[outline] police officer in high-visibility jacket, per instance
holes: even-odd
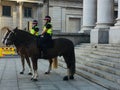
[[[45,19],[45,24],[44,24],[42,32],[41,31],[41,36],[44,36],[42,37],[41,46],[42,50],[45,56],[46,54],[47,47],[48,48],[52,47],[52,35],[53,33],[51,21],[51,17],[49,16],[45,16],[44,21]]]
[[[33,25],[31,30],[30,31],[31,34],[38,36],[39,35],[38,31],[39,33],[39,29],[37,20],[33,20],[32,26]]]
[[[41,35],[43,35],[43,37],[47,40],[53,39],[52,38],[53,30],[52,30],[51,17],[49,16],[45,16],[44,21],[45,19],[45,23],[43,27],[43,32],[42,30]]]

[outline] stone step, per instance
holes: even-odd
[[[101,71],[103,71],[116,75],[120,76],[120,70],[110,67],[98,64],[94,63],[88,63],[90,62],[84,64],[84,65],[97,69]]]
[[[117,50],[113,49],[110,49],[102,48],[98,48],[95,50],[103,52],[116,54],[120,54],[120,50],[116,49]]]
[[[95,44],[85,43],[81,43],[81,44],[74,46],[80,48],[82,47],[87,48],[85,47],[96,48],[100,48],[103,49],[101,48],[108,49],[120,50],[120,45],[118,44]]]
[[[88,79],[101,85],[104,86],[110,90],[120,90],[120,70],[119,72],[120,66],[120,45],[108,44],[80,44],[75,47],[76,67],[77,65],[77,73]],[[114,82],[114,86],[113,84]]]
[[[84,55],[92,57],[97,59],[101,59],[105,60],[108,59],[106,60],[113,61],[114,60],[116,62],[120,62],[120,58],[119,60],[120,55],[118,54],[114,54],[114,55],[110,53],[106,53],[97,51],[98,52],[94,51],[84,51],[80,52],[82,51],[76,51],[75,49],[75,54],[76,56],[80,56]],[[109,59],[110,59],[111,60],[109,60]]]
[[[104,48],[103,49],[116,50],[120,50],[120,45],[114,44],[115,45],[109,44],[104,44],[106,45],[102,44],[97,45],[97,48],[102,48],[100,49]]]
[[[108,80],[114,82],[118,84],[120,84],[120,77],[117,75],[113,74],[100,70],[97,69],[92,66],[93,67],[83,64],[76,63],[77,68],[85,71],[93,74],[100,77]],[[64,61],[60,61],[63,63],[64,63]],[[65,67],[65,66],[64,65],[64,67]]]
[[[111,50],[99,49],[86,49],[88,48],[84,49],[83,48],[81,49],[75,49],[75,53],[87,53],[85,54],[89,53],[101,55],[106,56],[113,57],[120,58],[120,51]]]
[[[114,46],[115,47],[108,45],[97,45],[97,47],[96,48],[92,46],[88,45],[89,46],[84,45],[86,46],[81,46],[77,47],[79,46],[75,47],[75,49],[80,50],[84,49],[87,50],[95,50],[100,51],[98,50],[105,52],[118,53],[120,53],[120,46],[118,47],[117,45],[116,47]]]
[[[109,90],[120,90],[120,85],[110,81],[97,76],[83,70],[77,69],[76,72],[77,74],[89,80],[102,86],[108,89]]]
[[[110,62],[120,63],[120,59],[118,58],[105,56],[96,54],[89,54],[89,57],[93,58],[98,59],[104,60]]]
[[[116,59],[113,59],[109,58],[111,59],[107,58],[101,58],[100,56],[98,57],[97,55],[97,58],[95,54],[94,56],[96,57],[92,57],[87,55],[76,55],[76,60],[81,61],[88,62],[88,61],[92,63],[97,63],[101,65],[108,66],[113,68],[120,69],[120,60]]]
[[[89,67],[81,64],[80,63],[78,67],[77,65],[77,68],[88,72],[100,77],[106,79],[115,83],[120,84],[120,77],[116,75],[108,73],[104,71],[98,70],[95,68]]]
[[[96,54],[106,56],[110,57],[119,58],[120,58],[120,54],[116,53],[103,52],[99,51],[94,51],[91,53]]]
[[[76,74],[77,74],[89,80],[102,86],[109,89],[110,90],[120,90],[120,85],[111,81],[105,79],[95,75],[91,73],[85,71],[81,69],[77,68],[76,69]],[[65,68],[66,68],[66,64],[61,60],[59,61],[59,65]],[[77,67],[79,66],[77,63]]]
[[[75,46],[76,47],[85,47],[90,46],[91,48],[91,44],[89,43],[81,43]]]

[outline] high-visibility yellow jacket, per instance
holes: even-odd
[[[38,33],[39,29],[38,26],[36,26],[32,27],[32,29],[30,31],[31,34],[38,36],[40,34]]]
[[[48,24],[44,25],[43,30],[46,30],[47,28],[47,32],[46,33],[50,35],[52,35],[53,34],[52,25],[51,23],[46,23]]]

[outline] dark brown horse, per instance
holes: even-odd
[[[41,59],[41,50],[42,49],[38,48],[38,37],[35,36],[25,31],[17,29],[16,27],[15,29],[11,31],[11,30],[8,29],[8,30],[3,40],[3,43],[6,45],[15,45],[17,47],[23,47],[26,52],[27,56],[31,58],[32,63],[34,72],[33,73],[32,79],[35,80],[37,80],[38,75],[37,70],[38,66],[37,65],[37,61],[40,57]],[[75,59],[74,46],[72,42],[72,41],[69,40],[64,38],[56,38],[58,39],[53,39],[53,46],[52,48],[48,48],[46,52],[45,59],[49,59],[49,62],[52,63],[52,58],[54,58],[58,56],[63,56],[66,64],[67,66],[68,71],[68,75],[63,78],[63,80],[74,79],[75,69]]]

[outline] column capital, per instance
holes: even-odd
[[[23,9],[22,11],[23,6],[23,2],[18,2],[19,4],[19,26],[20,24],[19,28],[22,29],[23,16]]]
[[[23,5],[24,2],[23,1],[19,1],[17,0],[17,2],[19,5]]]

